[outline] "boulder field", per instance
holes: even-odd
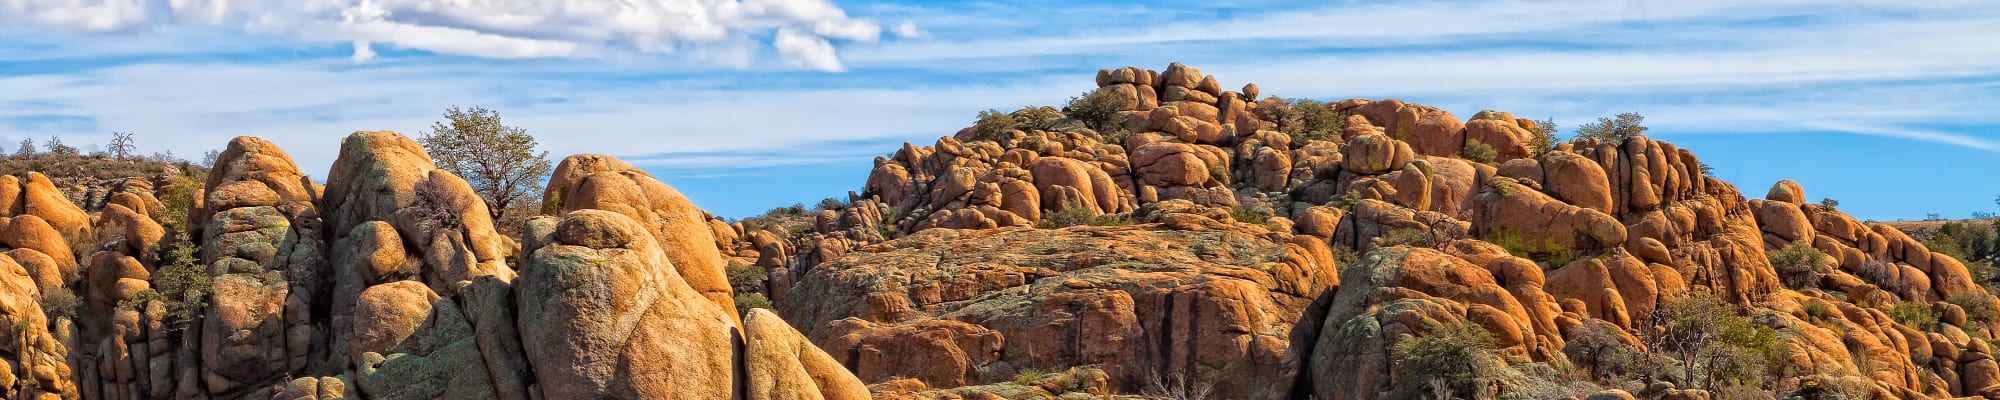
[[[356,132],[341,141],[338,159],[318,182],[268,140],[232,139],[196,189],[140,180],[118,181],[80,208],[39,172],[0,178],[0,367],[0,397],[32,399],[1027,399],[1048,398],[1395,399],[1428,396],[1444,384],[1409,379],[1408,349],[1473,327],[1486,338],[1472,355],[1448,360],[1479,374],[1464,398],[1926,398],[2000,397],[2000,365],[1992,356],[1995,299],[1967,263],[1937,252],[1903,232],[1810,202],[1797,182],[1779,181],[1759,200],[1708,174],[1694,152],[1642,136],[1569,140],[1538,149],[1538,123],[1493,110],[1462,119],[1437,108],[1390,99],[1301,102],[1268,97],[1253,83],[1232,91],[1195,68],[1174,64],[1161,71],[1130,67],[1099,71],[1093,95],[1111,110],[1026,109],[1008,126],[979,125],[878,158],[860,190],[818,210],[797,210],[790,225],[716,218],[646,171],[602,154],[562,159],[545,190],[546,207],[515,234],[502,234],[468,181],[438,168],[419,143],[394,132]],[[1728,335],[1774,335],[1762,381],[1718,386],[1712,367],[1730,353],[1686,352],[1679,319],[1700,298],[1717,302],[1706,317],[1739,322]],[[1661,374],[1592,380],[1605,348],[1631,349],[1627,370],[1662,361]],[[1772,262],[1808,246],[1823,267],[1805,276]],[[748,291],[770,298],[774,307],[738,310]],[[161,201],[180,188],[194,192],[192,201]],[[762,270],[757,282],[736,282],[743,270]]]

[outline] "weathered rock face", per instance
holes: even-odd
[[[74,399],[79,395],[72,369],[67,362],[68,350],[64,342],[48,328],[52,322],[41,306],[42,294],[35,280],[24,268],[7,257],[0,257],[0,320],[8,321],[10,329],[0,329],[0,356],[4,356],[5,364],[0,370],[0,380],[8,383],[0,388],[0,394],[7,398],[36,399]],[[56,321],[66,326],[69,321]]]
[[[1055,370],[1074,365],[1103,365],[1113,387],[1136,387],[1155,371],[1190,381],[1217,382],[1216,395],[1225,398],[1288,398],[1290,380],[1302,363],[1294,348],[1300,315],[1318,294],[1338,284],[1324,243],[1248,225],[1225,226],[1221,231],[1199,232],[1131,227],[1060,230],[1009,229],[974,231],[933,230],[851,253],[846,258],[816,267],[789,296],[817,300],[781,302],[781,312],[802,326],[845,365],[875,383],[899,376],[916,378],[933,387],[951,387],[1008,380],[1019,370]],[[1247,376],[1283,378],[1254,384],[1226,379]]]
[[[851,399],[868,397],[860,382],[769,312],[753,313],[740,331],[729,312],[708,301],[683,281],[646,227],[616,212],[590,209],[570,212],[562,221],[536,220],[528,231],[548,235],[530,241],[544,244],[528,254],[522,276],[515,283],[523,348],[533,364],[541,395],[547,398],[730,398],[739,379],[749,386],[748,398],[765,399],[819,398]]]
[[[683,281],[715,305],[724,310],[735,309],[730,287],[724,272],[725,263],[715,250],[713,232],[707,225],[707,216],[677,191],[654,179],[647,173],[608,156],[594,155],[578,155],[569,157],[559,164],[552,178],[545,197],[560,200],[564,211],[594,209],[616,212],[643,223],[650,236],[658,241],[657,248],[662,249]]]

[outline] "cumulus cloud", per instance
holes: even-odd
[[[828,0],[175,0],[0,0],[0,22],[71,32],[111,32],[143,30],[161,26],[198,24],[240,27],[247,32],[318,42],[354,42],[356,61],[376,57],[370,45],[383,45],[446,54],[492,58],[589,57],[599,49],[660,53],[688,52],[698,59],[717,59],[731,65],[744,65],[755,52],[754,44],[770,36],[779,56],[793,66],[832,71],[844,70],[831,41],[875,42],[882,36],[882,26],[871,19],[851,17]]]
[[[918,27],[915,22],[906,20],[894,27],[893,32],[898,36],[904,38],[925,38],[930,35]]]
[[[833,46],[826,39],[787,28],[779,30],[773,43],[780,55],[791,62],[794,66],[831,71],[844,71],[843,67],[835,54]]]

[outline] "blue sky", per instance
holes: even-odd
[[[1255,81],[1266,95],[1324,99],[1393,97],[1438,106],[1464,118],[1485,108],[1556,120],[1566,130],[1599,117],[1633,110],[1646,116],[1651,136],[1695,150],[1722,177],[1757,198],[1777,179],[1796,178],[1812,198],[1831,197],[1863,219],[1893,220],[1999,211],[2000,172],[2000,9],[1990,1],[1400,1],[1394,2],[1158,1],[1139,4],[1077,1],[557,0],[0,0],[0,143],[59,135],[74,146],[104,143],[112,131],[134,132],[141,148],[193,158],[239,134],[267,137],[287,149],[308,173],[323,176],[347,132],[388,129],[416,136],[450,106],[485,106],[536,135],[551,154],[610,153],[646,168],[718,215],[738,218],[860,189],[874,156],[889,153],[906,140],[926,144],[969,123],[978,110],[1056,103],[1091,88],[1095,70],[1130,65],[1157,69],[1179,60],[1217,76],[1228,88]]]

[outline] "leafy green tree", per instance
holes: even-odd
[[[437,166],[466,180],[487,205],[490,216],[504,232],[516,232],[539,203],[541,186],[552,170],[545,151],[538,152],[535,138],[519,127],[506,126],[497,112],[479,107],[468,109],[453,107],[444,112],[445,121],[437,122],[420,140],[434,159]]]
[[[1777,381],[1769,378],[1785,373],[1780,369],[1786,349],[1774,329],[1756,324],[1750,319],[1740,315],[1741,309],[1704,291],[1695,290],[1689,296],[1660,304],[1650,321],[1659,325],[1660,334],[1655,336],[1652,348],[1669,352],[1682,362],[1682,387],[1697,387],[1710,390],[1742,384],[1761,384]]]
[[[1611,143],[1622,143],[1625,139],[1642,135],[1648,128],[1643,125],[1643,115],[1629,112],[1620,114],[1610,118],[1600,118],[1595,122],[1580,126],[1576,132],[1577,138],[1592,138]]]
[[[1549,152],[1554,150],[1558,144],[1558,141],[1555,134],[1557,131],[1557,124],[1551,119],[1545,119],[1534,121],[1536,128],[1531,134],[1528,144],[1533,153],[1532,156],[1538,160]]]

